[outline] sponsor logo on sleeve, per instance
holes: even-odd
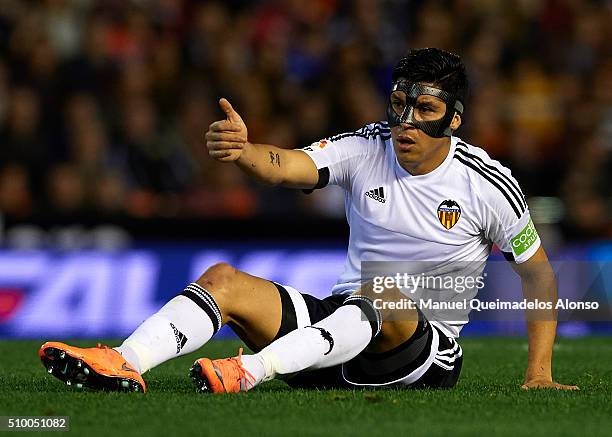
[[[309,146],[302,148],[302,150],[310,152],[315,152],[323,150],[328,144],[328,140],[320,140],[322,141],[315,142],[313,143]]]
[[[513,252],[516,256],[520,255],[529,249],[538,239],[538,235],[534,225],[532,219],[530,218],[527,224],[516,236],[511,239],[511,244]]]

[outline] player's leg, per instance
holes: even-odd
[[[331,299],[319,300],[306,295],[300,295],[302,299],[307,299],[311,302],[309,310],[311,324],[299,324],[298,328],[277,339],[255,355],[212,361],[206,358],[196,361],[196,371],[192,373],[202,390],[217,392],[232,392],[250,389],[262,381],[276,377],[285,377],[307,370],[313,370],[331,367],[350,360],[365,348],[380,330],[382,322],[379,312],[374,308],[371,300],[363,296],[351,296],[346,298],[337,296]],[[316,316],[323,314],[321,318]]]
[[[99,348],[82,349],[59,343],[45,343],[39,352],[42,361],[53,375],[67,382],[106,388],[120,387],[126,379],[131,387],[145,388],[140,374],[169,359],[192,352],[206,343],[224,323],[231,323],[247,343],[257,350],[272,341],[278,333],[283,321],[281,303],[291,299],[285,290],[266,280],[241,272],[227,264],[221,263],[211,267],[194,283],[188,285],[182,293],[172,299],[157,312],[146,320],[117,349]],[[83,374],[83,362],[86,370],[92,375]]]
[[[117,349],[142,372],[154,367],[169,359],[195,351],[203,345],[226,323],[231,324],[248,345],[257,349],[267,344],[277,335],[282,319],[281,297],[277,287],[273,283],[238,270],[226,263],[220,263],[211,267],[193,283],[188,285],[182,293],[171,300],[155,314],[148,319],[131,335]]]
[[[381,303],[401,300],[404,296],[397,290],[387,290],[382,294],[373,294],[367,286],[346,299],[342,305],[327,317],[315,324],[292,332],[272,343],[257,354],[263,360],[265,367],[265,379],[306,371],[326,368],[350,361],[365,350],[368,354],[382,354],[407,344],[415,334],[419,325],[419,314],[414,308],[407,308],[399,310],[389,309]]]
[[[456,384],[462,365],[462,350],[455,340],[429,321],[415,306],[401,305],[408,298],[396,289],[388,289],[379,295],[366,287],[350,297],[338,310],[312,326],[321,330],[331,347],[327,348],[306,328],[297,330],[276,341],[257,354],[264,359],[267,378],[301,372],[298,376],[289,380],[290,385],[302,387],[315,386],[337,386],[340,381],[346,386],[373,387],[394,385],[416,387],[449,388]],[[379,332],[373,329],[368,342],[368,333],[363,328],[364,321],[372,321],[382,319]],[[360,314],[351,313],[346,307],[351,304],[359,303]],[[380,309],[377,315],[373,309]]]
[[[266,378],[270,379],[277,375],[284,376],[321,364],[317,358],[323,355],[326,359],[322,366],[337,364],[349,359],[365,347],[380,327],[380,321],[371,307],[368,319],[361,308],[362,299],[348,299],[342,296],[332,296],[322,300],[298,292],[290,287],[282,287],[292,292],[292,301],[288,304],[283,302],[283,318],[294,319],[294,329],[288,329],[282,324],[277,339],[256,354],[216,360],[201,358],[195,362],[191,372],[196,384],[202,391],[223,392],[235,392],[250,389]],[[336,315],[336,319],[327,317],[332,313]],[[348,321],[348,330],[343,324]]]
[[[243,358],[250,360],[243,367],[239,359],[216,360],[218,366],[213,370],[214,363],[210,363],[209,373],[212,377],[212,387],[203,387],[213,391],[236,391],[252,388],[263,380],[291,375],[300,372],[330,368],[342,363],[342,375],[347,384],[361,386],[376,386],[394,384],[412,385],[427,380],[427,386],[445,386],[443,380],[450,386],[454,385],[460,368],[461,350],[454,341],[445,337],[438,329],[431,326],[422,314],[414,308],[398,308],[382,304],[399,302],[406,297],[397,290],[388,290],[381,294],[374,295],[365,290],[360,290],[329,315],[313,325],[298,329],[273,342],[257,354]],[[226,379],[239,380],[244,384],[233,384],[230,390],[215,375],[220,373],[226,375]],[[437,375],[429,371],[435,360],[443,365],[443,374]],[[442,338],[447,340],[448,349],[440,349],[444,344]],[[382,315],[376,308],[383,307]]]

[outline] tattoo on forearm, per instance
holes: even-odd
[[[278,165],[280,168],[281,164],[280,159],[280,155],[271,151],[269,152],[270,160],[270,164],[273,165]]]

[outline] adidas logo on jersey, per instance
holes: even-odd
[[[385,203],[386,201],[384,193],[384,189],[383,187],[379,187],[368,191],[364,194],[367,196],[382,203]]]
[[[181,350],[185,345],[187,341],[188,340],[186,336],[176,328],[174,324],[170,322],[170,325],[174,332],[175,338],[177,345],[177,349],[176,354],[179,354]]]

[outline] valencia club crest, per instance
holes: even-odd
[[[444,200],[439,206],[437,212],[440,223],[447,229],[450,229],[458,222],[461,215],[461,209],[457,202],[453,200]]]

